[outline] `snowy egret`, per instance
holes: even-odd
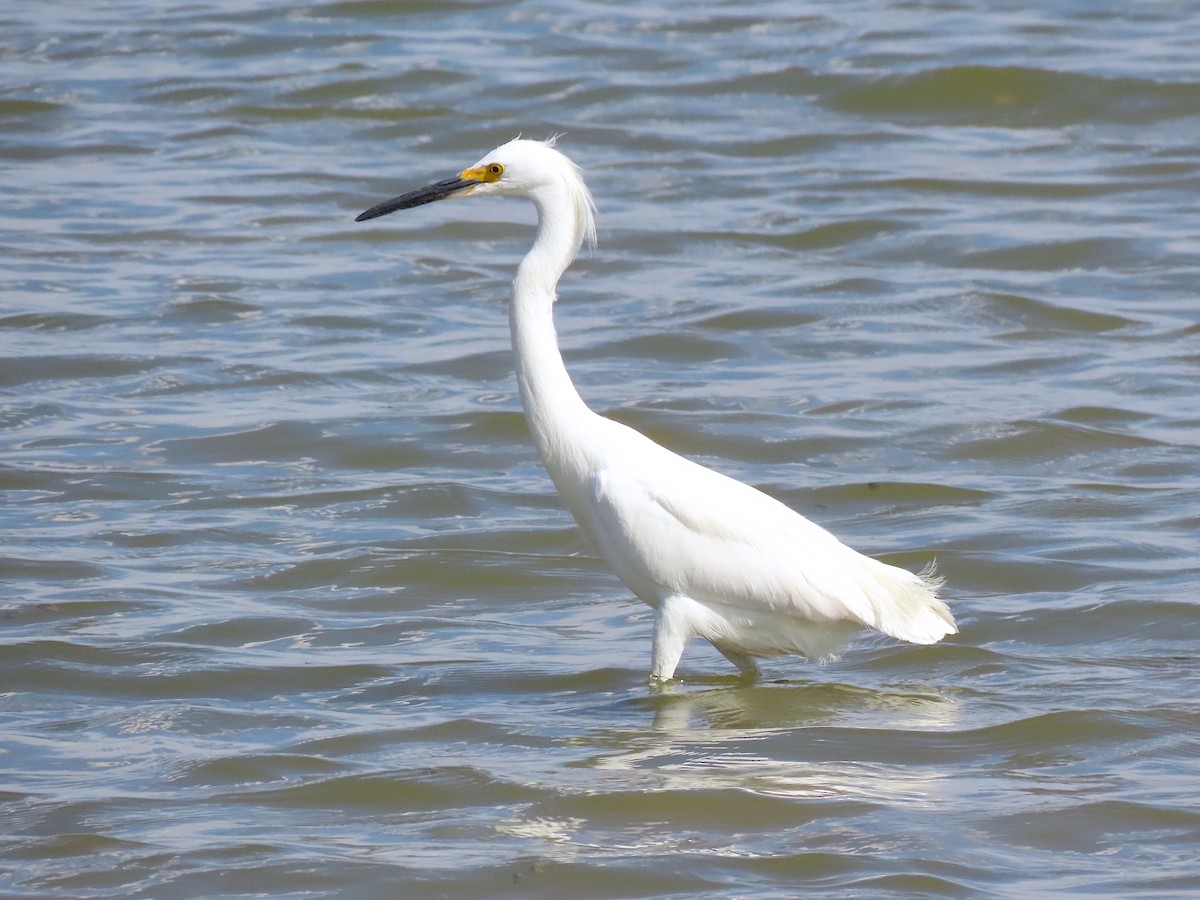
[[[931,566],[919,575],[857,553],[820,527],[761,491],[672,453],[635,430],[590,411],[577,393],[558,349],[552,313],[557,284],[585,240],[595,243],[594,203],[578,169],[553,143],[518,139],[506,143],[455,176],[376,205],[356,218],[361,221],[439,200],[470,195],[526,198],[536,206],[539,222],[533,247],[518,266],[511,294],[509,317],[520,396],[534,443],[565,505],[624,583],[655,612],[650,678],[672,679],[686,644],[694,637],[704,637],[747,676],[759,673],[755,658],[794,653],[817,659],[833,656],[860,630],[868,627],[906,641],[927,645],[957,631],[951,611],[936,595],[941,582]]]

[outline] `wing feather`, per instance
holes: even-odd
[[[930,644],[957,630],[947,605],[936,597],[938,581],[934,575],[918,575],[860,554],[816,524],[761,491],[674,454],[624,426],[603,419],[616,430],[621,451],[596,455],[608,463],[573,485],[581,492],[563,491],[573,511],[613,569],[640,598],[655,607],[671,594],[690,597],[727,617],[732,630],[725,643],[736,648],[734,631],[779,650],[801,648],[812,656],[835,652],[854,627],[870,627],[904,640]],[[782,632],[776,645],[763,633],[777,626]],[[749,638],[740,646],[753,650]]]
[[[854,560],[867,560],[820,527],[764,493],[672,454],[669,467],[655,466],[653,480],[627,470],[605,469],[593,476],[593,498],[611,547],[601,547],[619,573],[701,600],[737,608],[790,614],[817,621],[853,619],[870,626],[877,624],[868,599],[852,575]]]

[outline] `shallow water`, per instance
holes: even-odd
[[[9,4],[0,14],[0,480],[5,524],[0,551],[0,892],[9,897],[377,897],[1190,896],[1200,889],[1200,681],[1196,665],[1200,448],[1197,197],[1200,192],[1200,4],[739,4],[247,3],[151,4]],[[530,238],[531,209],[499,201],[436,206],[357,226],[352,216],[381,199],[457,171],[514,134],[551,135],[585,168],[599,205],[600,244],[567,274],[558,309],[559,335],[580,391],[596,409],[787,501],[862,550],[914,569],[936,556],[962,633],[930,648],[865,635],[839,662],[769,661],[762,682],[746,686],[711,648],[691,646],[672,690],[647,689],[650,618],[582,541],[534,456],[515,394],[504,311],[507,283]]]

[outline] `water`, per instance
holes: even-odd
[[[0,384],[3,606],[0,626],[0,893],[16,898],[391,897],[1192,896],[1200,887],[1200,683],[1196,662],[1200,448],[1197,199],[1200,192],[1200,4],[603,3],[130,3],[5,5],[0,12]],[[531,209],[495,200],[441,205],[358,226],[352,216],[381,199],[457,171],[514,134],[566,133],[561,146],[585,167],[600,208],[600,245],[568,274],[557,315],[569,366],[593,407],[789,502],[861,549],[913,569],[937,556],[962,633],[932,648],[865,636],[837,663],[774,660],[750,687],[710,648],[691,646],[674,691],[647,689],[650,617],[595,557],[561,508],[530,446],[513,385],[504,311],[507,283],[530,238]]]

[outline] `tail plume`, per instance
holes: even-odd
[[[879,579],[888,590],[887,595],[877,607],[879,615],[878,629],[899,639],[918,644],[933,644],[958,630],[948,605],[936,595],[946,580],[937,573],[935,560],[917,574],[888,566],[887,578]]]

